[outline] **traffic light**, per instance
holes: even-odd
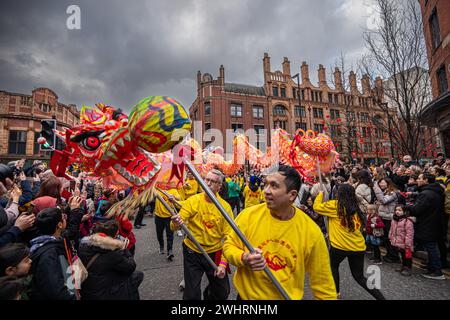
[[[44,119],[46,120],[41,120],[41,137],[43,137],[47,140],[47,144],[41,144],[40,146],[40,150],[46,151],[50,150],[54,150],[51,148],[54,148],[56,143],[56,139],[55,134],[53,130],[56,129],[56,120],[52,119]]]

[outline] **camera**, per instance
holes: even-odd
[[[5,183],[6,179],[9,178],[12,182],[14,179],[14,169],[9,166],[4,164],[0,164],[0,181],[1,183]]]

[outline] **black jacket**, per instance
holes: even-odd
[[[443,231],[443,225],[442,223],[444,215],[444,190],[438,183],[434,183],[419,187],[419,192],[414,205],[409,208],[411,215],[417,217],[417,220],[415,224],[415,238],[422,241],[437,241],[440,237]]]
[[[76,237],[79,233],[79,228],[83,214],[81,209],[71,210],[68,219],[66,231],[64,230],[60,239],[49,241],[44,241],[41,246],[36,249],[32,249],[31,256],[32,262],[31,273],[33,277],[31,285],[31,299],[36,300],[72,300],[76,298],[74,292],[70,292],[67,287],[67,279],[70,275],[67,268],[68,264],[66,252],[64,244],[64,238],[70,249],[70,241],[77,241]]]
[[[68,275],[67,270],[68,265],[63,240],[61,239],[52,241],[48,241],[41,247],[31,254],[32,263],[31,272],[33,276],[31,284],[31,300],[73,300],[76,298],[74,294],[69,292],[66,285],[66,280]]]
[[[80,259],[87,268],[90,261],[96,254],[100,254],[91,265],[88,270],[88,277],[82,285],[81,290],[81,296],[83,300],[123,300],[134,299],[133,291],[137,290],[137,288],[131,288],[131,283],[130,278],[136,268],[136,264],[130,252],[124,248],[124,242],[108,237],[96,234],[82,239],[78,252]]]

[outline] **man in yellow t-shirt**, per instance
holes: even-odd
[[[159,252],[160,254],[164,254],[164,231],[166,232],[167,244],[167,260],[172,261],[174,257],[172,249],[173,247],[173,231],[170,229],[171,215],[170,213],[158,199],[156,199],[155,206],[155,221],[157,238],[160,247]],[[180,201],[181,197],[176,189],[169,189],[165,191],[175,200]],[[161,197],[171,206],[171,200],[167,196],[160,192]]]
[[[248,208],[252,206],[257,205],[261,203],[261,197],[262,191],[259,186],[260,184],[260,179],[255,176],[251,176],[249,180],[249,184],[245,186],[243,193],[244,197],[244,208]]]
[[[200,193],[192,196],[184,202],[178,215],[172,218],[172,222],[171,226],[172,230],[177,230],[184,222],[193,236],[201,245],[218,267],[216,271],[209,264],[206,259],[200,252],[192,241],[186,237],[183,243],[183,258],[185,287],[183,293],[183,300],[201,300],[201,280],[204,273],[206,273],[209,283],[203,293],[204,300],[226,300],[230,291],[230,287],[227,272],[228,262],[222,254],[223,241],[231,232],[231,227],[214,204],[205,193]],[[218,195],[220,189],[224,178],[221,172],[213,169],[206,175],[205,182],[215,195],[230,217],[234,217],[230,205]]]
[[[236,219],[236,224],[255,249],[255,253],[249,253],[246,247],[234,232],[226,239],[224,246],[224,256],[238,268],[233,280],[240,298],[246,300],[269,300],[284,299],[262,269],[267,266],[284,289],[292,299],[302,299],[304,292],[305,274],[308,273],[311,290],[315,299],[336,299],[336,291],[331,272],[327,246],[320,228],[301,210],[293,206],[301,183],[299,174],[292,167],[280,165],[278,171],[268,175],[264,191],[267,203],[254,206],[243,210]]]

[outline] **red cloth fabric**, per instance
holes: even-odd
[[[128,239],[129,243],[127,249],[131,249],[135,244],[136,243],[136,239],[134,234],[132,230],[133,230],[133,225],[127,218],[125,219],[121,219],[124,217],[120,216],[118,216],[114,219],[119,222],[119,235]]]

